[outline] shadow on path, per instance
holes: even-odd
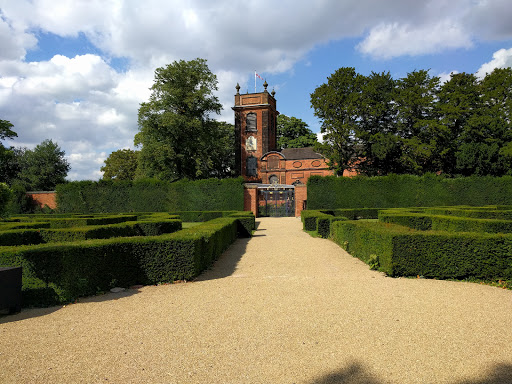
[[[260,222],[256,222],[255,230],[251,238],[239,238],[216,260],[211,268],[200,275],[194,280],[195,282],[219,279],[231,276],[234,272],[239,262],[245,253],[249,242],[254,237],[261,237],[266,236],[265,233],[266,229],[260,229]]]
[[[5,324],[10,322],[19,321],[42,316],[48,315],[61,309],[67,306],[81,303],[100,302],[115,300],[132,296],[140,292],[138,289],[126,289],[125,291],[117,293],[108,292],[94,296],[81,297],[74,303],[63,305],[41,308],[22,308],[22,311],[18,313],[9,315],[7,314],[3,315],[0,311],[0,324]]]
[[[311,382],[311,384],[380,384],[389,383],[388,380],[381,380],[373,374],[362,364],[358,362],[353,362],[346,367],[327,375],[321,377]],[[482,374],[481,378],[475,379],[470,379],[454,381],[450,384],[503,384],[512,383],[512,365],[508,364],[496,364]]]

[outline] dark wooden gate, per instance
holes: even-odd
[[[286,185],[273,184],[271,185],[258,188],[259,198],[259,203],[258,212],[260,217],[295,217],[295,194],[294,187]]]

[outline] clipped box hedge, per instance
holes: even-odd
[[[406,209],[394,209],[390,210],[382,210],[379,215],[379,220],[385,222],[397,224],[420,230],[437,230],[457,232],[474,232],[497,233],[512,233],[512,220],[482,219],[471,217],[431,214],[426,212],[448,212],[448,210],[439,209],[437,210],[427,210],[423,213],[419,213]],[[459,213],[463,211],[461,208],[451,211]],[[486,212],[484,211],[471,210],[471,212]],[[500,211],[503,213],[507,211]]]
[[[437,278],[441,279],[456,278],[502,279],[507,280],[512,279],[512,235],[508,234],[470,233],[459,233],[439,231],[417,231],[400,225],[378,222],[374,223],[354,221],[340,221],[333,224],[332,232],[334,241],[354,256],[368,263],[375,262],[379,269],[391,276],[415,276],[419,275],[429,278]]]
[[[362,208],[360,209],[345,209],[323,210],[303,210],[301,213],[301,219],[303,223],[303,229],[307,231],[316,231],[318,235],[324,238],[329,238],[331,231],[331,224],[336,221],[360,219],[376,219],[378,216],[379,209],[368,208]]]
[[[52,305],[71,301],[81,296],[92,295],[116,286],[129,286],[135,284],[153,284],[178,280],[189,280],[198,275],[212,263],[237,237],[243,225],[237,217],[221,217],[175,233],[155,236],[119,238],[22,246],[0,248],[0,266],[23,266],[23,288],[24,306]]]

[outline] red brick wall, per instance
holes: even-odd
[[[295,217],[300,217],[301,213],[303,209],[304,203],[307,199],[307,186],[305,185],[297,185],[299,186],[295,186]]]
[[[28,191],[27,196],[31,197],[38,206],[42,208],[46,205],[50,208],[52,209],[56,209],[57,207],[56,196],[56,192],[50,191],[52,192],[29,192]]]
[[[244,211],[252,211],[256,218],[257,216],[258,218],[258,190],[256,186],[245,186],[244,191]]]

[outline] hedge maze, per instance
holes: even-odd
[[[197,212],[106,214],[81,215],[77,214],[21,215],[0,222],[0,266],[23,266],[23,306],[46,306],[71,302],[81,296],[93,295],[118,286],[127,287],[138,284],[153,284],[192,279],[208,268],[229,245],[238,237],[250,236],[255,226],[255,219],[251,212],[229,211],[195,211]],[[194,221],[202,223],[190,228],[182,229],[182,221]]]
[[[302,218],[304,229],[308,231],[316,231],[320,236],[331,239],[354,256],[368,263],[372,268],[381,270],[390,276],[423,276],[427,278],[454,279],[512,280],[512,206],[503,206],[495,205],[482,207],[458,206],[450,207],[377,209],[348,209],[303,211]]]

